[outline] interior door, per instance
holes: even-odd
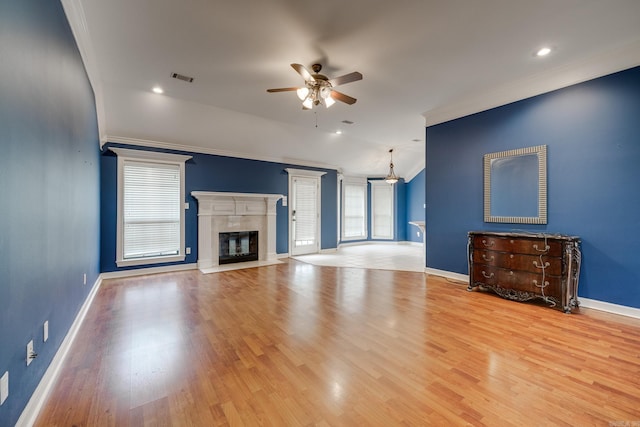
[[[320,222],[319,203],[319,195],[320,177],[308,177],[292,176],[290,192],[291,250],[291,255],[299,255],[313,253],[319,252],[319,226]]]

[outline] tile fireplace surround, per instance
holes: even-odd
[[[266,194],[194,191],[190,193],[198,202],[198,268],[204,273],[216,272],[225,269],[242,268],[248,266],[271,264],[277,262],[276,245],[276,203],[284,196],[277,194]],[[219,266],[219,233],[224,232],[257,231],[258,231],[258,261],[223,265]]]

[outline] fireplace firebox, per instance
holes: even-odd
[[[219,233],[219,265],[241,262],[254,261],[258,261],[258,231],[243,231],[241,232],[223,232]]]

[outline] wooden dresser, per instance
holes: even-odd
[[[580,241],[579,237],[553,234],[474,231],[468,233],[469,279],[468,291],[476,287],[489,289],[505,298],[518,301],[541,299],[555,307],[569,313],[578,306],[577,292],[581,260]]]

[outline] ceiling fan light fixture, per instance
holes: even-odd
[[[311,96],[308,96],[303,102],[302,104],[305,109],[311,109],[313,106],[313,100]]]
[[[390,167],[389,174],[385,177],[385,181],[389,184],[393,184],[397,183],[399,179],[396,175],[394,171],[394,166],[392,156],[393,149],[389,149],[390,157]]]
[[[302,87],[304,88],[300,88],[296,91],[298,98],[302,101],[304,101],[307,97],[309,94],[309,89],[306,87]]]
[[[328,108],[335,104],[335,100],[330,96],[328,96],[328,97],[324,99],[324,101],[326,108]]]

